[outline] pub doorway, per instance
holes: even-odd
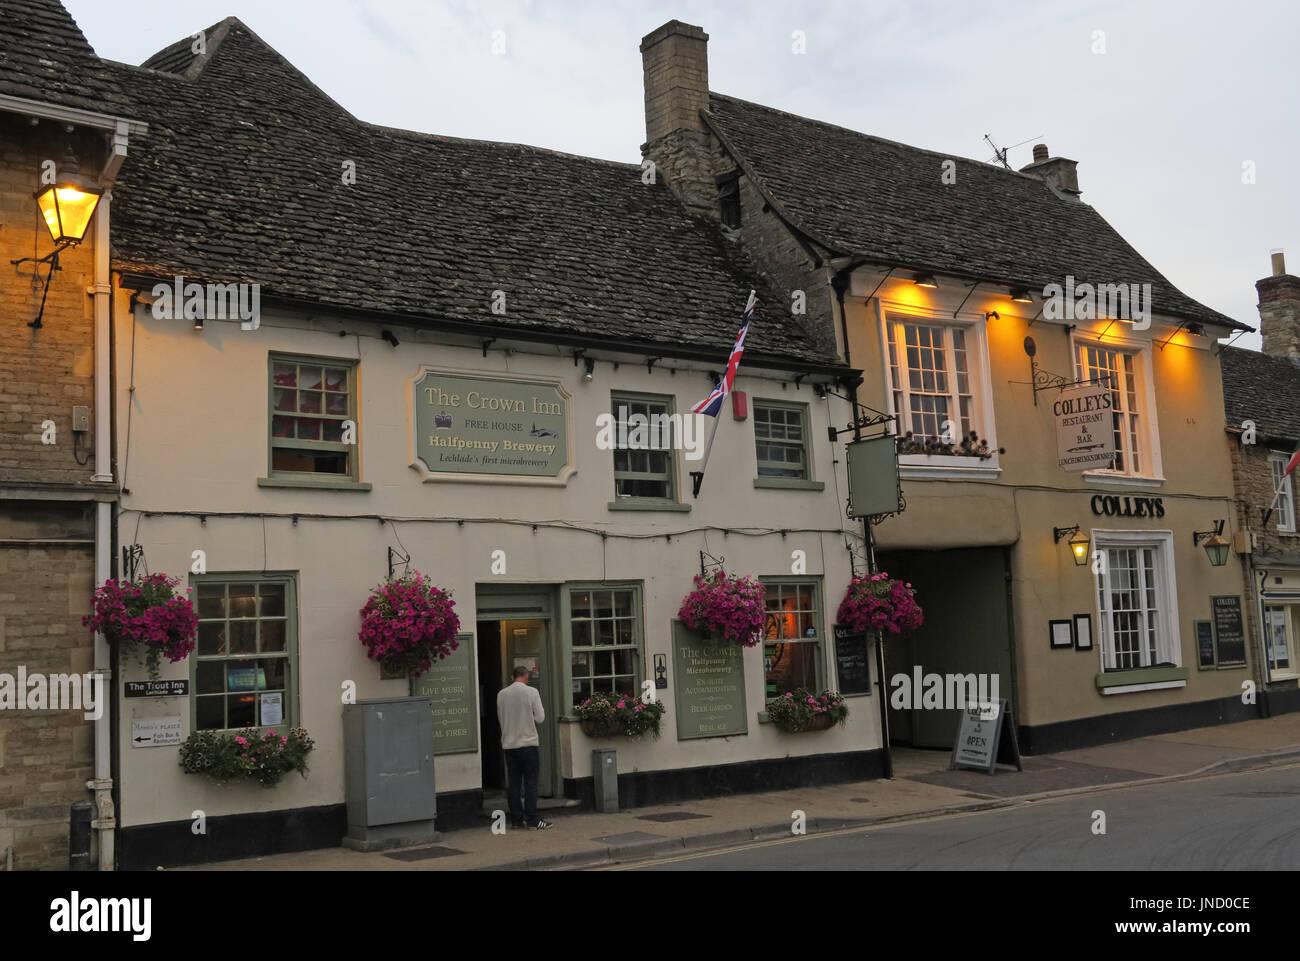
[[[496,709],[497,693],[512,681],[513,667],[521,665],[530,668],[529,685],[538,689],[547,718],[538,726],[540,761],[538,792],[541,798],[557,797],[562,782],[558,766],[555,654],[552,591],[522,593],[517,586],[508,593],[489,591],[479,586],[476,637],[480,690],[480,725],[483,732],[483,748],[481,752],[482,782],[485,793],[500,791],[504,794],[507,783],[507,773]]]

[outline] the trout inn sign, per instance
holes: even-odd
[[[421,473],[425,481],[460,481],[564,485],[574,471],[570,427],[570,396],[556,380],[510,378],[422,367],[410,383],[411,465]]]

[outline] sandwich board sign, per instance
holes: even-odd
[[[969,704],[962,710],[949,769],[966,768],[982,769],[989,774],[995,773],[997,762],[1015,764],[1018,770],[1023,770],[1014,725],[1005,698],[993,703]],[[1005,741],[1002,736],[1004,726],[1009,734]]]

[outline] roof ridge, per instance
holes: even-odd
[[[504,147],[519,148],[559,157],[634,170],[641,168],[640,164],[624,161],[619,161],[568,152],[522,142],[489,140],[434,133],[380,124],[358,119],[359,126],[377,131],[403,135],[429,140],[490,147]]]
[[[1046,185],[1042,178],[1016,170],[998,166],[966,156],[916,146],[826,121],[808,117],[740,98],[710,90],[708,96],[777,114],[805,123],[811,123],[827,128],[843,132],[879,143],[945,159],[963,160],[998,174],[1011,174],[1023,179]],[[1069,202],[1092,206],[1082,200]]]

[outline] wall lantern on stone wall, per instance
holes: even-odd
[[[43,257],[28,257],[10,261],[14,266],[31,260],[38,265],[47,264],[48,270],[44,280],[41,303],[37,316],[28,326],[37,329],[42,328],[42,318],[53,273],[58,267],[58,256],[61,251],[82,241],[96,210],[104,190],[92,180],[80,174],[77,159],[70,146],[53,182],[44,186],[34,194],[39,209],[55,244],[55,250]]]
[[[1083,566],[1088,562],[1090,540],[1089,536],[1080,530],[1078,525],[1065,528],[1053,528],[1054,543],[1059,543],[1062,538],[1069,537],[1069,546],[1076,566]]]
[[[56,246],[64,247],[82,242],[104,190],[91,179],[80,174],[79,163],[70,147],[54,181],[35,193],[36,200]]]
[[[1217,567],[1225,565],[1228,557],[1230,542],[1221,536],[1226,521],[1221,519],[1215,522],[1215,528],[1211,531],[1201,531],[1193,532],[1193,538],[1194,546],[1204,546],[1211,565]]]

